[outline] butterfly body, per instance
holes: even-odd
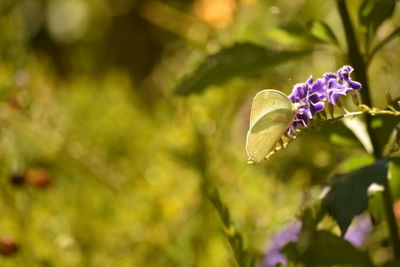
[[[282,136],[287,130],[294,120],[297,107],[293,105],[288,97],[280,91],[271,89],[267,89],[260,92],[254,97],[251,110],[250,119],[250,126],[247,134],[246,147],[247,154],[250,161],[259,162],[266,158],[276,147]]]

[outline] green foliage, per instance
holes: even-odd
[[[345,234],[349,225],[354,217],[360,214],[367,209],[368,199],[368,190],[369,186],[375,183],[380,185],[384,185],[387,178],[389,159],[385,158],[371,165],[346,173],[333,175],[328,184],[331,188],[323,200],[323,206],[332,217],[337,221],[343,235]]]
[[[377,115],[372,118],[371,124],[374,131],[374,135],[376,139],[378,145],[377,149],[381,149],[380,153],[384,153],[384,151],[391,135],[394,131],[395,126],[400,123],[400,117],[381,115]]]
[[[370,33],[374,33],[381,24],[393,14],[395,8],[396,2],[395,0],[386,0],[382,1],[376,0],[364,0],[359,9],[359,19],[361,23],[365,28],[365,31],[373,31]]]
[[[399,199],[400,197],[400,165],[399,158],[392,159],[389,170],[390,172],[390,183],[392,191],[393,197],[395,199]]]
[[[329,266],[333,265],[368,266],[372,266],[367,253],[359,250],[347,241],[335,235],[328,231],[320,230],[311,233],[307,236],[308,240],[304,240],[300,239],[296,244],[290,242],[284,249],[286,254],[293,260],[304,264],[307,266]]]
[[[340,146],[358,147],[361,148],[363,147],[360,141],[350,129],[345,126],[341,121],[336,122],[324,125],[315,131],[312,131],[310,134],[317,136],[333,144]]]
[[[334,33],[328,24],[322,21],[318,20],[313,20],[308,23],[308,25],[309,31],[316,37],[321,40],[325,41],[326,43],[330,43],[335,45],[339,44],[338,40]]]
[[[214,206],[219,216],[223,223],[224,227],[223,231],[228,241],[233,253],[237,266],[242,267],[250,267],[255,265],[256,260],[256,256],[247,249],[245,249],[242,234],[237,230],[230,217],[229,211],[227,207],[222,202],[220,198],[219,193],[216,189],[214,191],[208,194],[207,195],[211,202]]]
[[[310,186],[324,182],[340,163],[343,172],[369,164],[364,168],[335,176],[329,184],[333,187],[324,200],[324,206],[338,220],[343,232],[353,217],[366,208],[366,189],[371,182],[383,183],[383,173],[387,171],[387,159],[380,161],[365,152],[355,134],[339,122],[321,125],[293,141],[287,148],[261,165],[247,165],[244,142],[248,128],[248,111],[255,92],[265,88],[277,88],[288,94],[294,84],[349,63],[347,57],[352,58],[354,50],[341,51],[348,24],[343,29],[334,1],[234,1],[84,0],[0,0],[0,199],[0,267],[29,266],[258,266],[269,237],[301,211],[303,226],[299,243],[288,245],[287,251],[292,259],[304,265],[369,265],[369,252],[377,266],[397,266],[396,256],[389,253],[387,228],[381,226],[385,216],[382,195],[378,207],[382,213],[378,223],[377,241],[362,252],[335,234],[339,230],[333,222],[326,227],[325,210],[306,208],[318,197]],[[396,42],[398,15],[394,10],[394,1],[367,1],[345,1],[351,13],[359,7],[359,20],[368,41],[381,39],[369,55],[361,54],[361,61],[350,61],[359,76],[364,62],[368,63],[370,76],[361,92],[363,100],[374,97],[370,103],[385,107],[381,81],[391,90],[394,99],[398,99],[396,73],[400,72],[396,59],[400,57]],[[397,120],[390,115],[379,115],[363,120],[370,127],[367,134],[375,133],[377,144],[382,150]],[[399,197],[399,166],[393,163],[390,167],[393,196]],[[379,37],[374,36],[383,22],[389,20]],[[390,40],[393,45],[389,50],[382,49]],[[357,42],[349,42],[347,47],[354,48]],[[390,108],[399,110],[395,100]],[[379,50],[375,62],[370,59]],[[386,149],[396,152],[396,145]]]
[[[275,51],[259,45],[250,43],[238,43],[230,47],[221,49],[219,52],[206,58],[197,68],[194,72],[180,82],[176,88],[174,93],[181,95],[188,95],[194,93],[199,93],[209,86],[221,84],[234,77],[243,76],[248,76],[253,77],[265,73],[266,69],[273,67],[309,53],[311,51]]]

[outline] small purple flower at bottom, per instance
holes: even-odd
[[[302,225],[300,221],[295,221],[279,232],[273,236],[270,242],[270,247],[268,251],[261,264],[261,267],[274,267],[278,264],[282,264],[282,265],[286,266],[288,261],[285,255],[281,253],[281,249],[287,244],[291,242],[295,242],[298,240],[298,236],[301,230]]]
[[[347,231],[344,237],[345,239],[354,245],[354,246],[359,248],[362,247],[365,242],[367,236],[371,231],[373,227],[371,219],[369,215],[368,214],[365,214],[358,216]]]
[[[295,221],[273,236],[270,242],[270,245],[261,264],[261,267],[274,267],[280,264],[287,267],[288,262],[287,257],[280,251],[284,246],[291,242],[297,242],[299,234],[301,230],[302,225],[300,221]],[[364,244],[368,235],[371,231],[373,227],[369,214],[364,214],[359,216],[355,219],[346,233],[344,238],[351,243],[356,247],[361,248]]]

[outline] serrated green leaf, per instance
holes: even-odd
[[[250,43],[238,43],[230,47],[221,49],[219,52],[206,58],[193,73],[188,76],[179,83],[174,92],[180,95],[187,95],[201,92],[209,86],[223,83],[234,77],[242,76],[249,77],[256,76],[266,71],[267,68],[273,67],[298,57],[303,56],[311,51],[275,51],[259,45]]]
[[[368,188],[371,184],[376,183],[382,185],[385,183],[388,173],[388,167],[389,159],[385,158],[378,161],[373,164],[356,170],[351,172],[335,175],[329,182],[330,190],[324,198],[323,201],[323,206],[327,211],[337,222],[343,235],[344,235],[352,220],[356,216],[360,214],[367,209],[368,199]]]
[[[388,18],[393,14],[395,6],[395,0],[383,0],[379,1],[375,0],[364,0],[359,9],[359,20],[363,26],[367,29],[371,28],[374,31]]]

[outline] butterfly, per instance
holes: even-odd
[[[269,154],[275,150],[277,144],[281,139],[282,135],[284,135],[289,127],[294,121],[296,112],[298,108],[296,104],[293,104],[285,94],[277,90],[269,89],[258,92],[253,100],[250,116],[250,126],[247,134],[246,147],[246,151],[250,162],[259,162],[266,158]]]

